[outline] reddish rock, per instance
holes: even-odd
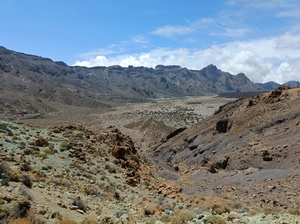
[[[204,166],[207,170],[208,171],[212,173],[217,173],[217,172],[214,166],[211,162],[207,162]]]
[[[112,154],[115,158],[120,159],[126,160],[125,159],[126,150],[125,147],[121,146],[115,146],[112,150]]]
[[[39,147],[45,147],[49,145],[48,141],[44,138],[40,138],[35,141],[35,145]]]

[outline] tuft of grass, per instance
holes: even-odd
[[[14,209],[13,208],[14,216],[17,218],[25,218],[27,216],[29,211],[31,207],[31,203],[27,200],[23,200],[19,201]]]
[[[288,212],[289,214],[297,216],[300,216],[300,208],[298,207],[293,207],[295,208],[291,208]]]
[[[144,214],[147,216],[153,215],[158,211],[160,210],[159,206],[156,204],[151,204],[147,206],[145,206],[144,210]]]
[[[0,210],[0,220],[4,220],[8,218],[10,215],[10,209],[6,206],[1,203]]]
[[[62,220],[57,223],[61,224],[78,224],[78,222],[74,220]]]
[[[217,215],[222,215],[224,213],[230,213],[230,209],[226,206],[215,204],[213,206],[212,204],[211,210],[212,208],[212,212],[214,215],[219,214]]]
[[[10,224],[34,224],[34,221],[26,219],[27,218],[17,218],[19,219],[15,219],[7,223]]]
[[[97,218],[93,216],[89,215],[90,216],[86,216],[83,221],[80,222],[80,224],[97,224],[98,222]]]
[[[191,220],[196,216],[195,213],[191,212],[192,211],[182,210],[178,210],[174,212],[175,216],[175,217],[172,218],[171,221],[172,224],[182,224],[186,223]]]
[[[64,142],[61,142],[60,146],[60,150],[64,151],[62,150],[68,150],[72,148],[74,144],[71,143],[67,141],[62,141]]]
[[[206,218],[205,223],[206,224],[226,224],[226,221],[220,217],[216,216],[210,216]]]
[[[39,158],[46,159],[47,158],[47,154],[45,153],[39,153],[35,155],[37,156],[35,157],[41,157]]]
[[[54,150],[50,149],[46,149],[45,148],[44,153],[51,155],[52,155],[56,152]]]
[[[264,210],[264,214],[267,215],[278,212],[278,209],[274,208],[265,208]]]

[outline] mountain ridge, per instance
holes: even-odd
[[[127,66],[129,67],[122,67],[117,65],[108,67],[102,66],[94,67],[90,68],[77,66],[69,66],[65,63],[61,61],[55,62],[48,58],[12,51],[0,46],[0,76],[1,80],[0,87],[1,94],[0,103],[2,105],[1,114],[31,114],[40,113],[43,117],[50,112],[58,111],[61,105],[76,106],[90,108],[108,108],[127,103],[153,101],[158,98],[165,98],[194,96],[213,95],[224,92],[248,92],[267,91],[264,87],[249,80],[246,75],[242,73],[235,75],[222,71],[215,66],[211,64],[200,70],[193,70],[181,67],[177,65],[158,65],[154,68]]]

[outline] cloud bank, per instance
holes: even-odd
[[[147,52],[132,54],[108,55],[100,55],[88,60],[76,61],[74,65],[87,67],[119,65],[125,67],[130,65],[137,66],[154,67],[159,64],[168,65],[179,65],[191,69],[201,69],[209,64],[215,64],[219,69],[232,74],[245,73],[251,81],[263,83],[269,81],[274,81],[279,83],[283,83],[292,80],[300,80],[300,28],[298,27],[282,35],[275,37],[256,39],[248,41],[235,41],[220,45],[216,44],[204,49],[194,49],[180,48],[176,49],[160,48],[153,49]]]

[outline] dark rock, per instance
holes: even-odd
[[[56,211],[52,213],[51,216],[52,219],[61,219],[62,218],[62,214],[61,216],[60,212]]]
[[[226,169],[226,168],[228,164],[229,157],[227,156],[225,156],[225,158],[223,160],[219,161],[214,164],[215,168],[220,169]]]
[[[169,139],[177,135],[182,132],[187,128],[185,127],[181,128],[179,128],[172,132],[167,136],[167,139]]]
[[[225,133],[229,131],[231,127],[231,125],[232,125],[230,120],[228,119],[222,119],[218,121],[216,125],[216,130],[220,133]]]
[[[121,146],[115,146],[112,151],[112,154],[115,158],[120,159],[126,160],[125,159],[126,150],[125,147]]]
[[[265,151],[264,149],[263,154],[262,156],[264,161],[272,161],[272,156],[266,149]]]

